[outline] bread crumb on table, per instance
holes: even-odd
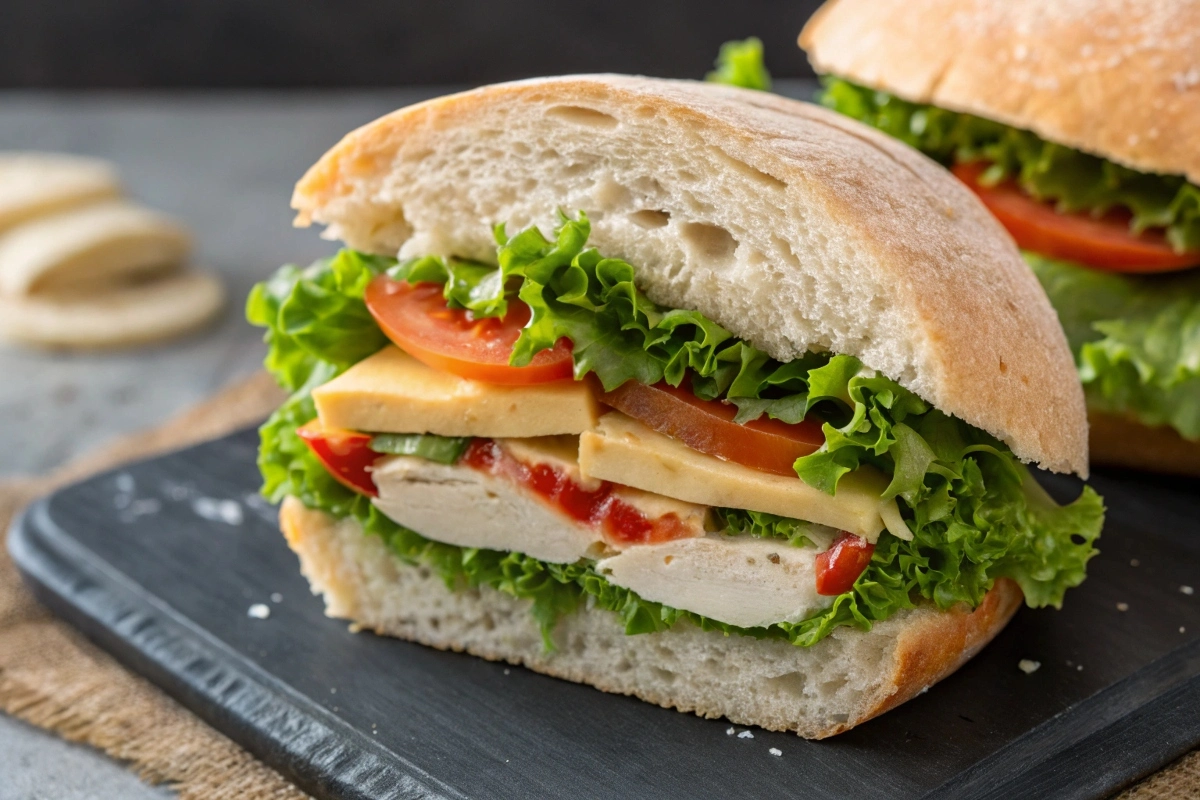
[[[270,615],[270,608],[266,605],[261,603],[257,603],[250,606],[247,613],[248,616],[255,619],[266,620]]]
[[[753,733],[748,730],[744,730],[737,734],[738,739],[753,739],[754,737]]]
[[[1029,659],[1021,659],[1018,663],[1018,668],[1026,674],[1031,674],[1037,671],[1041,667],[1041,662]]]
[[[774,756],[778,757],[782,757],[782,751],[777,748],[769,748],[769,753]]]

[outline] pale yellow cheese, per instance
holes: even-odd
[[[500,386],[469,380],[430,368],[396,347],[390,345],[312,392],[320,420],[328,426],[366,432],[429,433],[447,436],[526,437],[579,433],[596,425],[599,406],[586,384],[569,380],[524,386]]]
[[[889,481],[878,471],[865,467],[843,476],[833,497],[795,478],[766,473],[700,453],[615,411],[602,417],[596,428],[581,435],[579,461],[582,474],[702,505],[756,510],[813,522],[853,533],[874,542],[883,528],[880,496]]]

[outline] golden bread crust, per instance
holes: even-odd
[[[798,38],[815,69],[905,98],[992,119],[1145,172],[1186,175],[1191,182],[1200,184],[1200,3],[1189,0],[928,0],[916,4],[902,0],[830,0],[811,18]]]
[[[1125,467],[1159,473],[1200,476],[1200,441],[1187,440],[1169,426],[1149,427],[1123,416],[1092,411],[1089,413],[1090,429],[1090,445],[1093,463],[1108,466]]]
[[[646,141],[651,135],[675,136],[696,164],[686,169],[708,178],[755,184],[759,197],[777,191],[779,203],[770,201],[746,234],[781,244],[784,254],[814,250],[812,227],[825,226],[819,239],[856,266],[827,265],[852,274],[827,279],[783,258],[724,284],[722,273],[698,272],[674,283],[678,265],[641,265],[652,300],[679,307],[721,306],[721,297],[753,282],[783,287],[828,279],[830,288],[880,286],[872,303],[886,304],[902,321],[890,329],[863,336],[864,348],[899,340],[912,354],[908,375],[888,374],[939,408],[1003,439],[1020,458],[1056,471],[1087,473],[1085,410],[1071,355],[1051,306],[1006,233],[966,188],[921,154],[865,126],[818,107],[767,94],[700,83],[614,76],[572,76],[491,86],[401,109],[349,134],[318,161],[297,184],[293,199],[299,225],[322,222],[357,246],[393,251],[414,234],[413,220],[438,203],[437,196],[404,196],[416,181],[407,179],[451,136],[490,123],[489,143],[499,160],[528,147],[495,134],[497,120],[531,119],[547,137],[565,135],[549,112],[564,108],[614,121],[617,133],[633,131],[632,141]],[[787,338],[793,319],[811,311],[762,302],[752,309],[706,312],[720,324],[784,361],[795,357],[814,342]],[[498,193],[492,185],[471,186],[469,169],[450,190],[450,166],[445,181],[430,180],[445,192]],[[589,157],[620,159],[603,151],[604,131],[599,131]],[[534,185],[544,171],[535,162],[525,177]],[[678,147],[661,155],[683,158]],[[744,332],[756,324],[757,337]],[[719,193],[705,203],[718,205]]]

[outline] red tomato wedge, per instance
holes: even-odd
[[[1200,252],[1176,253],[1160,232],[1151,231],[1136,235],[1129,230],[1129,212],[1114,211],[1098,219],[1084,213],[1058,213],[1052,204],[1037,200],[1024,193],[1014,181],[1006,181],[994,186],[981,186],[977,180],[988,166],[986,162],[957,163],[952,169],[953,173],[978,195],[985,205],[1010,233],[1020,247],[1053,258],[1060,258],[1101,270],[1129,273],[1148,273],[1173,271],[1200,265]]]
[[[816,559],[816,587],[819,595],[828,596],[836,596],[849,591],[870,562],[876,546],[854,534],[843,531],[834,541],[829,549],[819,554]]]
[[[494,384],[523,385],[573,378],[573,368],[570,340],[560,339],[553,348],[538,353],[526,367],[511,367],[509,360],[514,344],[532,315],[528,306],[519,300],[509,299],[506,317],[476,319],[469,311],[448,308],[442,294],[443,286],[435,283],[412,284],[381,275],[371,281],[365,292],[365,301],[368,309],[388,338],[412,356],[436,369],[466,378]]]
[[[379,496],[369,470],[381,456],[370,449],[371,435],[323,426],[317,418],[296,429],[297,433],[336,480],[354,491],[373,497]]]
[[[745,424],[734,423],[737,410],[734,405],[718,401],[706,401],[696,397],[686,385],[676,388],[664,382],[648,385],[629,381],[614,390],[600,396],[602,402],[638,420],[653,429],[679,440],[695,450],[762,471],[796,477],[793,465],[796,459],[814,452],[824,443],[824,437],[819,423],[807,420],[797,424],[788,424],[764,417]]]

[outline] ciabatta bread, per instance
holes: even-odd
[[[921,0],[829,0],[810,20],[798,39],[818,72],[832,74],[909,100],[973,114],[1037,133],[1044,138],[1146,172],[1186,175],[1191,182],[1200,183],[1200,4],[1192,0]]]
[[[195,331],[214,319],[224,306],[224,288],[219,278],[209,272],[187,271],[169,275],[147,282],[111,286],[102,292],[86,291],[27,296],[0,296],[0,339],[49,348],[102,349],[161,341]]]
[[[508,221],[511,232],[533,222],[550,231],[558,209],[587,211],[592,221],[591,246],[637,265],[640,285],[654,301],[673,307],[698,310],[752,344],[786,362],[814,348],[855,355],[940,408],[1004,440],[1018,457],[1057,471],[1087,472],[1087,434],[1083,395],[1057,317],[1011,240],[970,191],[932,161],[874,130],[815,106],[763,93],[708,84],[616,76],[579,76],[497,85],[404,108],[351,133],[313,166],[295,188],[298,224],[324,223],[327,235],[370,252],[495,258],[491,224]]]
[[[1001,578],[974,612],[961,607],[941,612],[928,605],[900,612],[866,632],[842,627],[811,648],[796,647],[785,641],[725,635],[682,623],[660,633],[625,635],[619,616],[606,610],[583,608],[561,619],[554,633],[557,649],[547,653],[527,602],[489,588],[449,590],[428,568],[406,564],[391,553],[379,537],[366,535],[355,519],[338,520],[288,497],[280,508],[281,527],[315,593],[323,594],[328,616],[351,620],[358,627],[430,646],[521,665],[543,673],[710,718],[724,717],[735,723],[797,733],[809,739],[835,735],[899,705],[957,669],[992,639],[1018,609],[1023,595],[1015,583]]]
[[[1090,429],[1090,447],[1092,463],[1100,465],[1126,467],[1160,473],[1200,476],[1200,441],[1184,439],[1177,431],[1168,426],[1149,427],[1125,416],[1093,411],[1089,413]]]

